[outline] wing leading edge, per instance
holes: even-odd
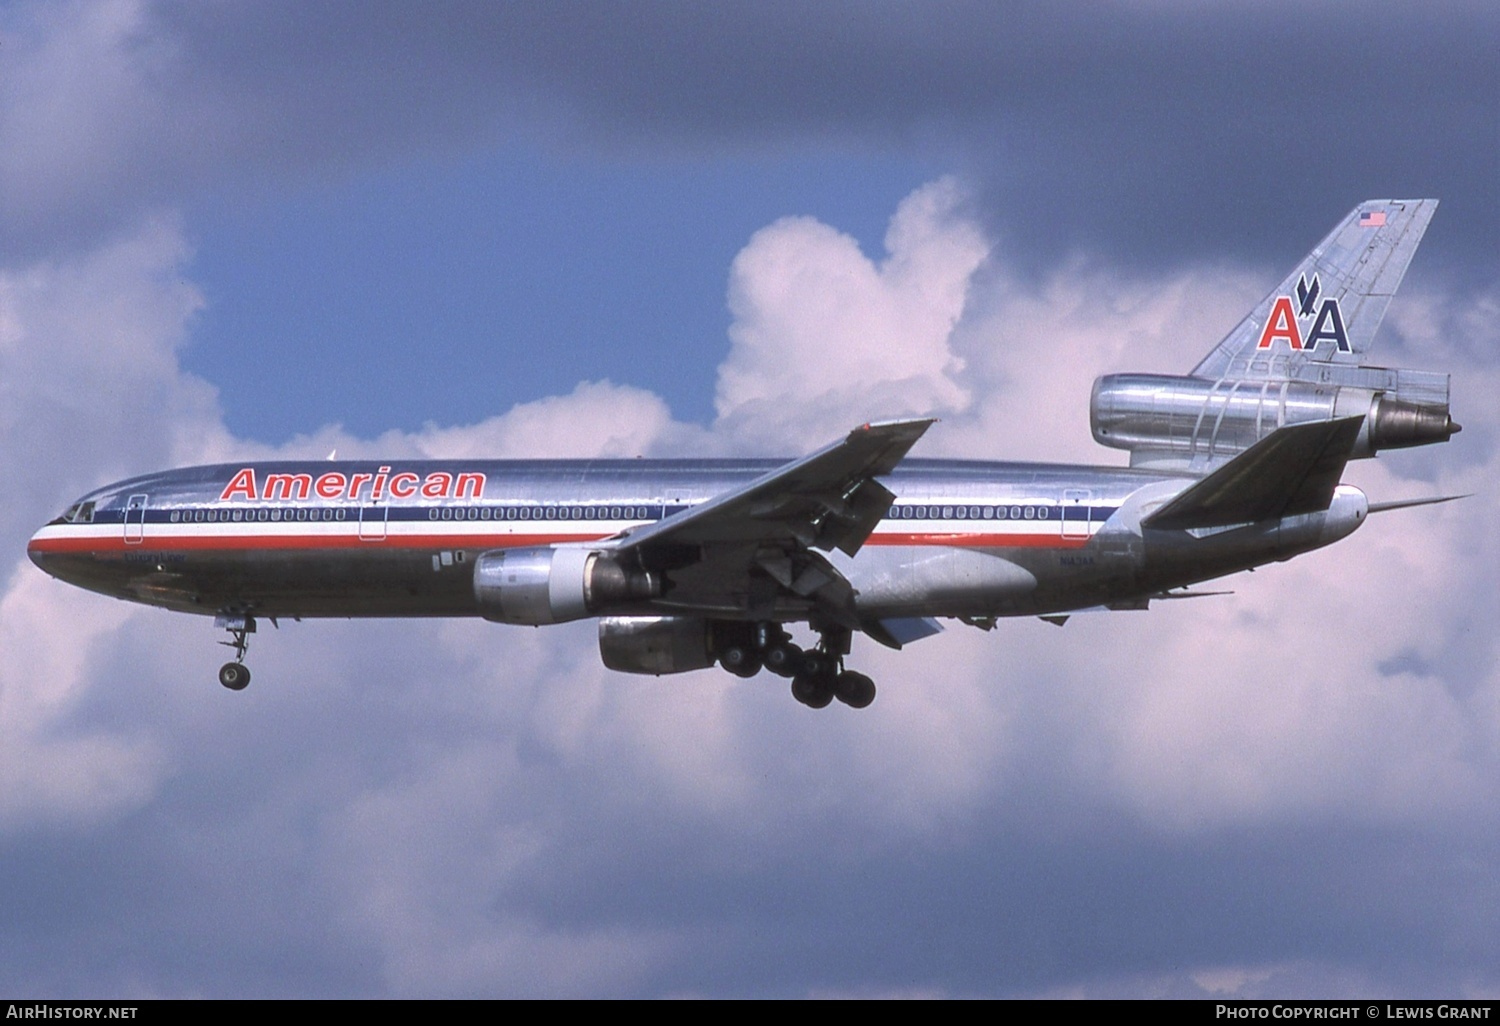
[[[844,439],[774,470],[740,488],[715,497],[684,512],[629,533],[614,546],[621,553],[657,545],[774,541],[794,541],[800,545],[829,551],[835,548],[853,557],[888,510],[895,496],[875,479],[893,471],[934,419],[869,423],[853,430]]]
[[[720,609],[769,618],[780,601],[799,602],[833,622],[851,629],[861,629],[852,586],[827,559],[814,550],[838,550],[853,557],[888,511],[895,495],[876,479],[893,471],[934,420],[925,419],[870,423],[855,429],[841,440],[683,512],[620,536],[608,546],[620,557],[648,565],[672,565],[674,590],[658,604],[696,610]]]

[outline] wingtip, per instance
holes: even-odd
[[[854,430],[859,431],[868,431],[880,429],[895,429],[908,428],[923,431],[939,421],[935,416],[926,418],[897,418],[881,420],[869,421]]]

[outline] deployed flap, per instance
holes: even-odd
[[[899,650],[906,644],[941,633],[943,629],[938,621],[930,617],[904,617],[861,621],[860,627],[869,637],[887,647]]]
[[[1308,364],[1363,365],[1371,341],[1435,211],[1436,199],[1371,200],[1359,205],[1191,372],[1196,377],[1211,379],[1261,380],[1299,377],[1299,369]]]
[[[1193,485],[1142,521],[1143,527],[1166,530],[1219,527],[1327,510],[1361,428],[1363,416],[1284,427],[1274,432]]]
[[[888,510],[895,496],[874,478],[892,471],[934,420],[925,419],[867,424],[850,432],[847,437],[803,458],[776,469],[742,487],[708,500],[686,511],[631,532],[614,544],[621,552],[659,544],[703,545],[708,543],[793,541],[800,546],[855,554]]]

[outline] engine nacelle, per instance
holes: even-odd
[[[514,624],[537,625],[565,622],[590,616],[611,607],[657,597],[663,592],[659,575],[622,566],[605,552],[569,546],[492,550],[481,555],[475,562],[473,585],[478,611],[487,620]]]
[[[1410,401],[1391,392],[1358,385],[1296,380],[1256,380],[1216,381],[1188,376],[1124,374],[1099,377],[1094,384],[1090,413],[1094,437],[1100,444],[1132,451],[1134,465],[1155,460],[1227,455],[1243,451],[1281,426],[1358,416],[1366,417],[1351,456],[1367,458],[1379,450],[1443,442],[1460,429],[1449,417],[1445,376],[1440,391],[1418,373],[1375,368],[1339,368],[1340,376],[1351,377],[1362,372],[1407,377],[1423,401]]]
[[[607,668],[622,672],[657,675],[683,672],[711,667],[716,659],[712,623],[701,618],[681,616],[659,617],[606,617],[599,620],[599,646],[601,658]]]

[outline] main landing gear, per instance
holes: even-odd
[[[242,690],[248,686],[251,678],[250,670],[244,665],[243,660],[248,648],[248,635],[257,632],[255,617],[248,615],[221,615],[215,618],[215,626],[229,630],[233,640],[219,643],[234,649],[236,657],[234,661],[225,663],[219,670],[219,682],[226,688],[236,691]]]
[[[843,668],[843,658],[849,651],[851,632],[846,628],[833,626],[820,631],[821,639],[815,648],[802,650],[778,623],[733,624],[734,636],[726,638],[719,648],[719,662],[724,669],[745,679],[754,676],[763,669],[791,680],[791,693],[797,701],[812,708],[825,708],[836,698],[852,708],[860,709],[870,706],[876,695],[876,686],[869,676]]]

